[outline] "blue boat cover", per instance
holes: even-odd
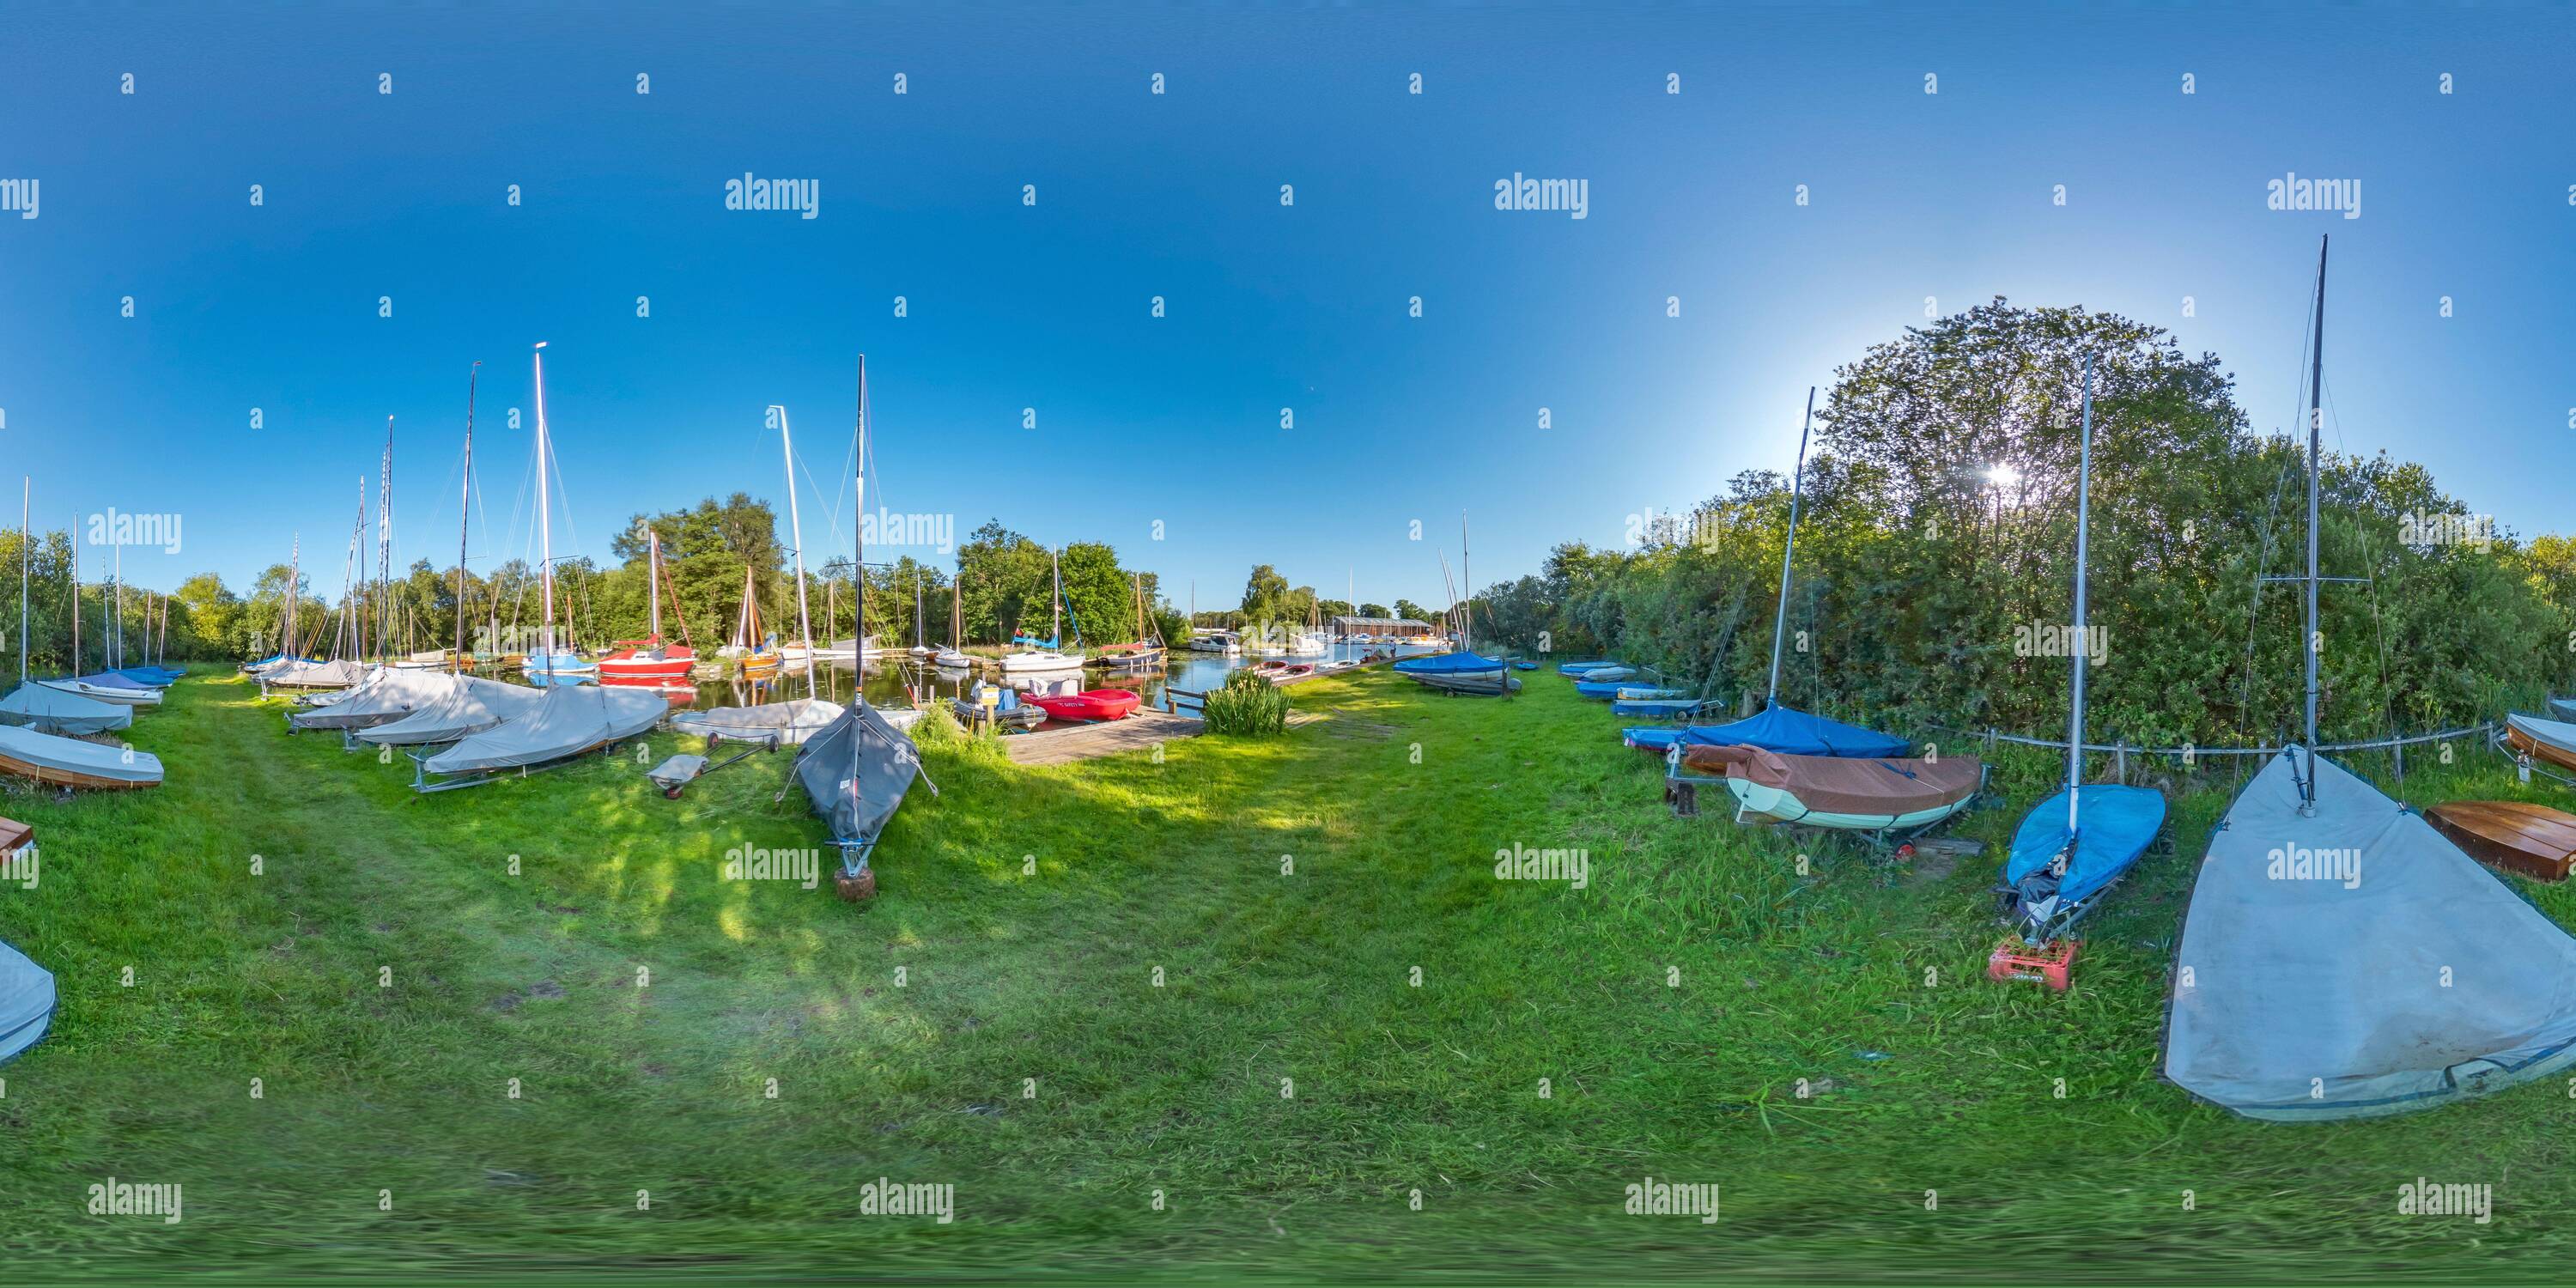
[[[2074,855],[2057,889],[2062,902],[2081,903],[2126,872],[2153,841],[2163,825],[2167,809],[2163,796],[2150,789],[2113,784],[2085,784],[2079,788],[2079,832]],[[2050,864],[2067,843],[2067,793],[2062,789],[2042,802],[2025,818],[2014,835],[2002,884],[2011,887]]]
[[[2560,719],[2576,721],[2576,698],[2553,698],[2549,699],[2549,706]]]
[[[98,673],[77,677],[78,682],[101,688],[143,690],[153,687],[113,671],[103,671]]]
[[[1690,698],[1670,698],[1666,699],[1642,699],[1613,701],[1611,709],[1615,715],[1623,716],[1668,719],[1692,713],[1702,705],[1702,700]]]
[[[1634,726],[1623,730],[1623,742],[1634,747],[1664,752],[1675,744],[1720,746],[1747,745],[1782,754],[1860,758],[1903,757],[1910,745],[1907,741],[1775,704],[1757,715],[1723,725],[1701,725],[1659,728]]]
[[[0,942],[0,1065],[4,1065],[44,1037],[56,1006],[56,987],[51,974],[8,944]]]
[[[1398,673],[1435,675],[1485,672],[1502,670],[1504,663],[1472,653],[1460,652],[1399,660],[1392,665]]]
[[[114,673],[151,688],[167,688],[173,685],[177,676],[157,668],[139,667],[120,668]]]
[[[1600,681],[1577,679],[1575,688],[1582,697],[1594,699],[1617,699],[1620,689],[1643,687],[1632,677],[1627,679]]]
[[[1617,665],[1608,659],[1589,659],[1562,662],[1558,664],[1559,674],[1571,676],[1596,668]]]

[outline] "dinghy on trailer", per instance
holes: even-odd
[[[360,683],[374,669],[347,659],[324,662],[290,661],[259,672],[258,678],[264,692],[274,688],[314,689],[345,689]]]
[[[1454,694],[1496,696],[1519,691],[1521,680],[1508,675],[1505,663],[1470,652],[1457,652],[1399,660],[1392,665],[1395,672],[1420,684]]]
[[[100,701],[42,683],[26,683],[0,701],[0,724],[26,727],[42,733],[66,736],[107,733],[131,727],[135,710],[134,706]]]
[[[82,790],[127,790],[156,787],[164,780],[160,759],[149,753],[47,734],[13,726],[0,726],[0,775],[27,778],[39,783]]]
[[[1771,822],[1875,834],[1883,840],[1899,840],[1933,826],[1970,807],[1984,785],[1985,769],[1977,757],[1913,758],[1856,758],[1786,755],[1755,747],[1739,745],[1716,747],[1693,746],[1681,750],[1682,765],[1705,774],[1719,774],[1738,805],[1738,822]]]
[[[109,683],[97,676],[37,681],[41,685],[95,701],[130,707],[151,707],[160,705],[163,699],[158,691],[115,676],[118,683]]]
[[[416,759],[416,790],[427,794],[492,781],[495,776],[514,769],[524,775],[563,764],[585,754],[652,730],[669,714],[668,704],[654,691],[593,685],[547,687],[533,713],[467,737],[445,751]]]
[[[413,709],[408,715],[380,724],[349,731],[356,742],[382,746],[421,746],[453,742],[532,714],[548,691],[474,676],[457,676],[457,684],[445,695]]]
[[[380,669],[339,702],[288,715],[289,731],[322,730],[353,730],[391,723],[450,695],[461,682],[461,677],[445,672],[395,668]]]

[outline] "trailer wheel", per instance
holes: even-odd
[[[667,799],[676,800],[680,798],[682,794],[682,788],[675,786],[674,787],[666,788],[663,793]]]

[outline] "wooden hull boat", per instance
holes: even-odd
[[[1148,669],[1163,665],[1166,655],[1165,650],[1159,646],[1147,644],[1121,644],[1106,646],[1089,661],[1089,665],[1123,670]]]
[[[1142,701],[1140,695],[1123,689],[1096,689],[1068,695],[1026,695],[1022,702],[1042,708],[1049,719],[1072,721],[1109,721],[1123,718],[1132,713]]]
[[[2576,724],[2510,713],[2507,718],[2506,743],[2513,751],[2565,769],[2576,770]]]
[[[2431,807],[2423,815],[2433,828],[2481,863],[2545,881],[2564,882],[2576,863],[2576,815],[2534,804],[2509,801],[2462,801]]]
[[[12,726],[0,726],[0,775],[30,779],[38,783],[81,790],[131,790],[159,786],[164,778],[161,762],[153,755],[76,739],[43,734]]]
[[[1747,746],[1687,746],[1682,764],[1701,773],[1721,774],[1737,802],[1739,821],[1771,821],[1849,831],[1910,831],[1927,827],[1969,807],[1983,786],[1985,768],[1975,756],[1950,756],[1936,761],[1919,758],[1847,758],[1780,754]]]

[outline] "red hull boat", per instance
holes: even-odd
[[[1025,700],[1043,709],[1050,720],[1083,721],[1105,721],[1123,718],[1133,712],[1141,702],[1140,694],[1122,689],[1096,689],[1068,695],[1027,695]]]
[[[599,660],[598,667],[601,678],[615,677],[626,680],[685,681],[696,661],[694,651],[686,646],[667,646],[654,639],[641,641],[621,641],[617,649]]]

